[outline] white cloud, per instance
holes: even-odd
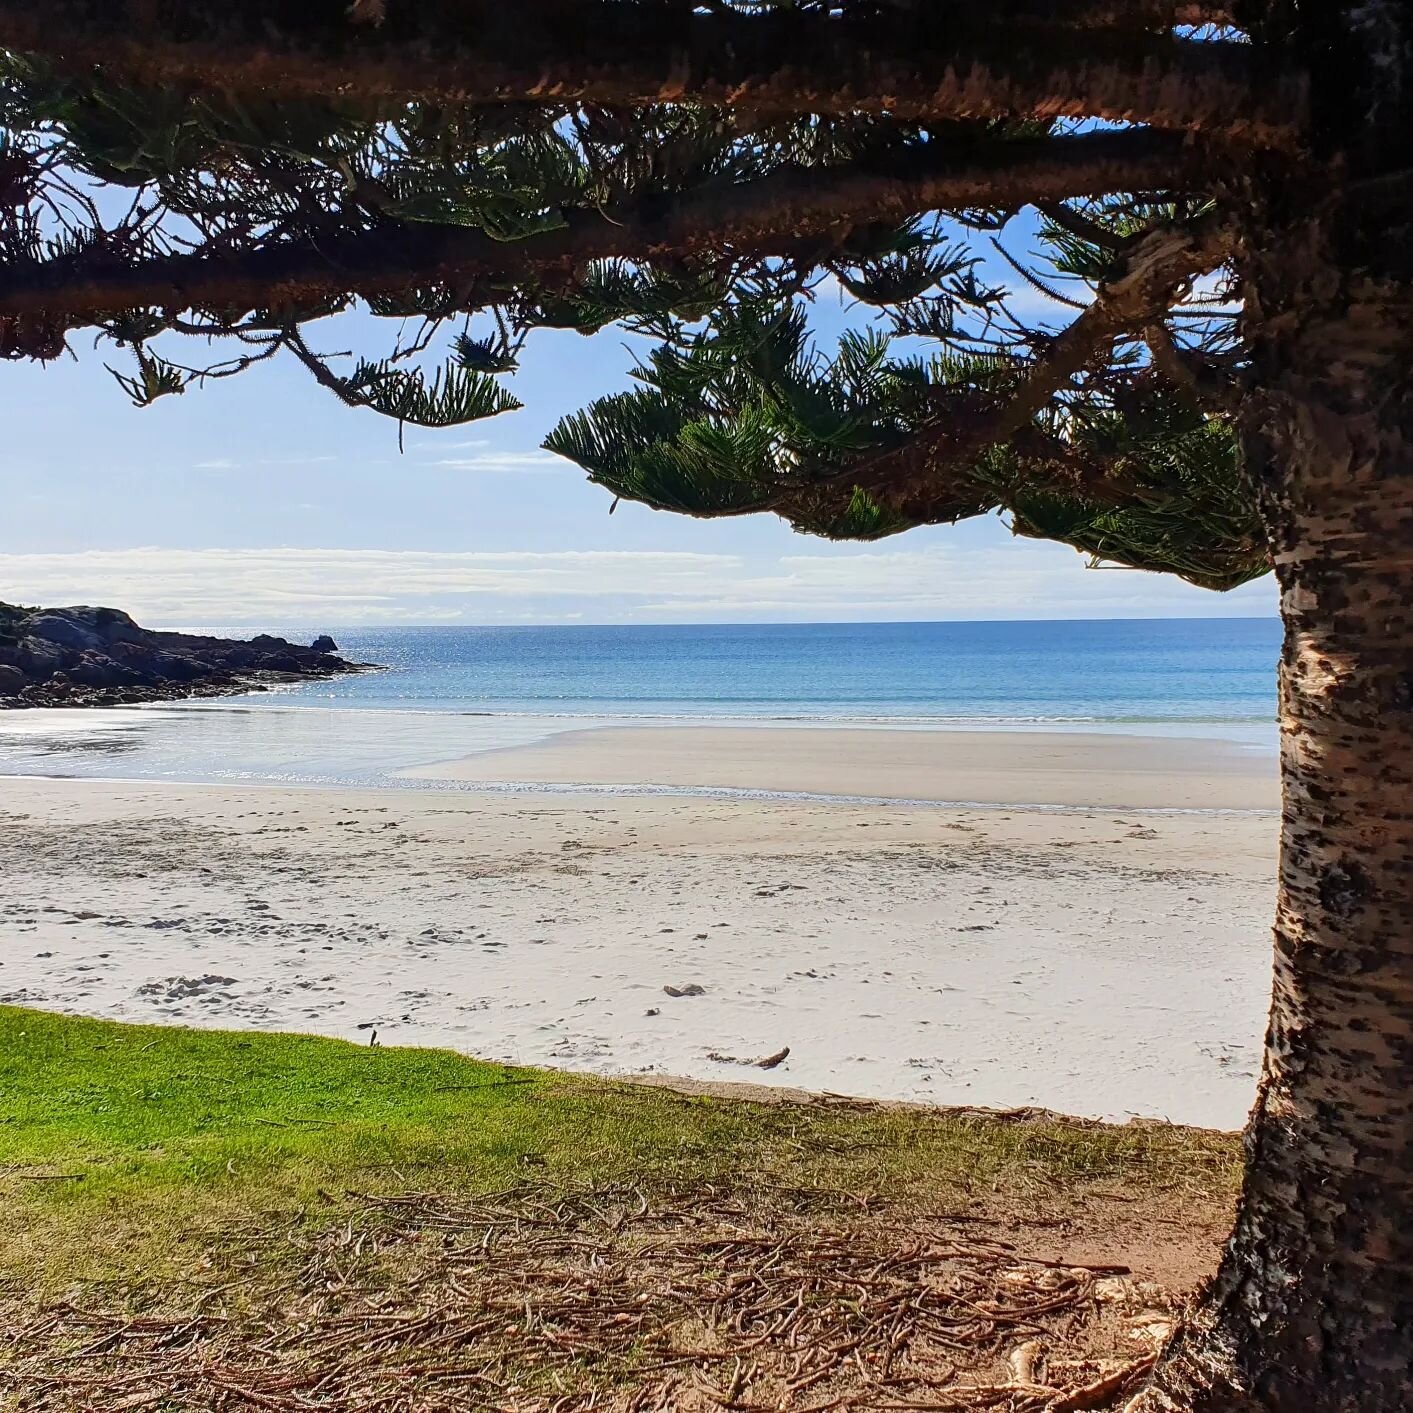
[[[1209,614],[1265,614],[1275,605],[1270,581],[1251,584],[1222,597],[1190,586],[1171,576],[1118,569],[1088,570],[1081,555],[1061,545],[1016,541],[1006,545],[964,549],[938,546],[915,550],[786,555],[775,560],[762,572],[747,572],[719,583],[712,595],[685,603],[681,599],[650,598],[641,605],[642,616],[721,618],[751,617],[870,618],[937,618],[946,619],[1182,616]]]
[[[502,601],[577,600],[659,593],[704,595],[741,565],[737,556],[655,551],[455,552],[297,548],[199,550],[150,548],[0,556],[0,598],[49,603],[98,602],[114,604],[153,622],[235,622],[335,614],[342,623],[406,620],[445,615],[447,596],[459,596],[458,617],[474,606]]]
[[[504,473],[541,472],[555,469],[578,471],[574,464],[549,452],[538,451],[485,451],[469,456],[440,459],[430,464],[460,471]]]
[[[208,470],[235,470],[245,466],[270,467],[299,466],[325,464],[332,462],[337,458],[332,454],[306,454],[287,457],[257,458],[242,462],[229,458],[214,458],[195,463],[195,469]]]
[[[988,547],[931,546],[908,550],[804,553],[776,556],[660,551],[460,552],[316,548],[212,549],[145,548],[0,556],[0,597],[29,603],[113,603],[154,624],[323,622],[340,626],[384,622],[680,621],[929,618],[936,619],[1101,617],[1268,613],[1275,603],[1269,580],[1219,597],[1154,573],[1085,571],[1079,556],[1061,546],[1020,542]]]

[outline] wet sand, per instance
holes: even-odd
[[[1276,809],[1278,789],[1274,755],[1224,741],[1091,733],[1003,732],[691,725],[609,728],[561,733],[533,745],[490,751],[406,770],[406,777],[477,783],[695,787],[974,804],[1124,808]]]

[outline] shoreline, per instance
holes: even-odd
[[[557,732],[531,744],[495,747],[397,772],[405,780],[518,789],[590,789],[748,792],[750,798],[796,798],[835,803],[930,803],[954,808],[1207,810],[1271,813],[1280,807],[1275,757],[1220,739],[1093,732],[1022,732],[773,726],[769,727],[693,725],[607,726]]]
[[[87,605],[24,607],[0,601],[0,708],[17,711],[31,708],[125,706],[264,691],[266,685],[326,681],[356,673],[373,665],[342,658],[333,639],[322,632],[308,646],[263,632],[244,640],[143,628],[124,611],[110,607]]]
[[[339,789],[444,790],[490,794],[553,792],[603,798],[673,796],[726,800],[1057,811],[1115,808],[1134,811],[1272,814],[1279,806],[1277,753],[1245,732],[1180,734],[1170,731],[990,728],[754,720],[583,718],[288,705],[275,696],[157,703],[105,711],[0,713],[0,779],[96,779]]]

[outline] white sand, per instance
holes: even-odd
[[[446,1045],[487,1057],[588,1071],[756,1081],[857,1095],[1007,1107],[1028,1104],[1115,1118],[1138,1114],[1224,1127],[1239,1126],[1252,1097],[1266,1003],[1276,830],[1272,815],[984,810],[644,796],[301,790],[9,778],[0,781],[0,1001],[134,1020],[313,1031],[364,1042]],[[850,733],[807,734],[834,753],[833,792],[853,794]],[[1162,789],[1155,770],[1146,800],[1210,802],[1180,769]],[[709,1058],[762,1056],[789,1045],[789,1060],[767,1072]],[[517,769],[534,750],[483,757]],[[1119,789],[1086,763],[1094,793]],[[705,994],[672,998],[662,988],[692,983]],[[728,733],[777,740],[800,733]]]
[[[402,772],[409,777],[476,783],[635,785],[646,784],[976,804],[1253,809],[1274,809],[1279,805],[1275,755],[1218,740],[1052,732],[1012,732],[686,725],[612,728],[558,733],[536,744],[487,751]]]

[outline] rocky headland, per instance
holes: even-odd
[[[104,607],[27,608],[0,602],[0,709],[55,706],[101,706],[149,702],[259,690],[272,684],[333,677],[372,668],[339,657],[333,639],[323,634],[307,647],[265,633],[246,641],[144,629],[122,610]]]

